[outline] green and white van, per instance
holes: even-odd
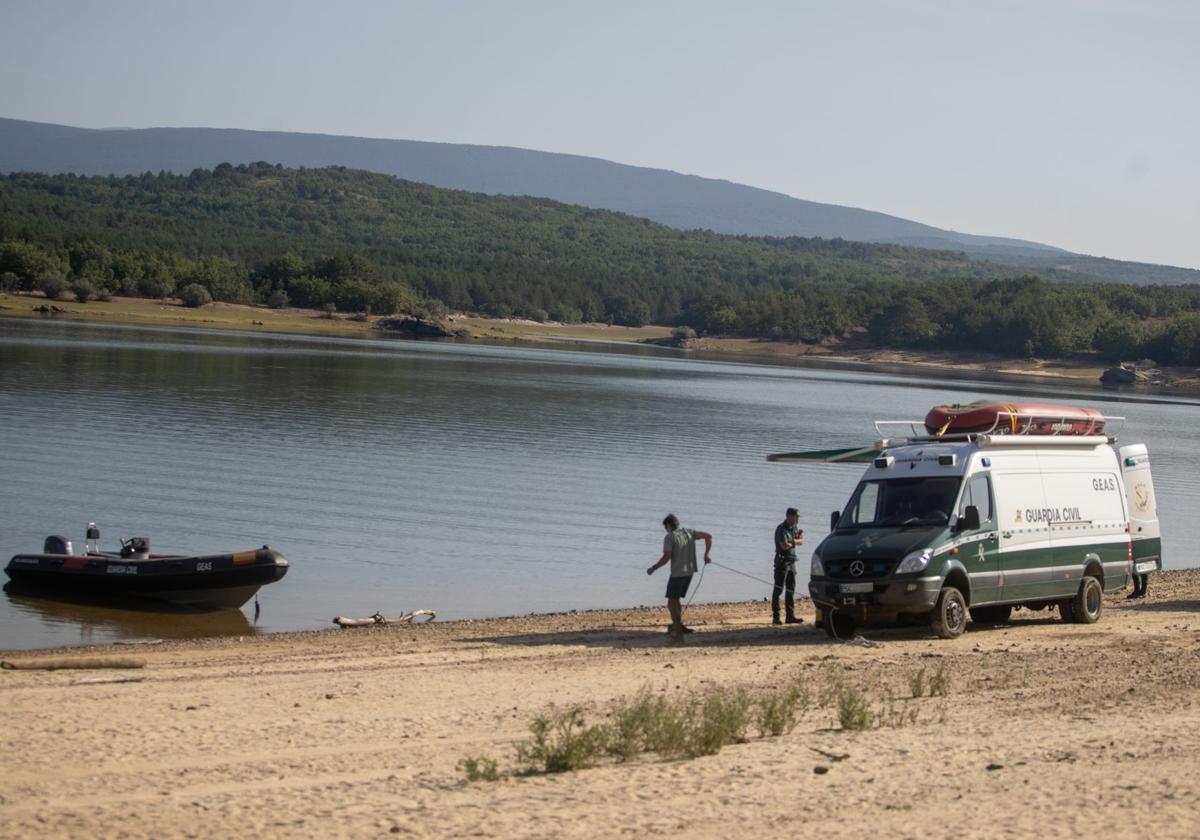
[[[824,628],[833,636],[844,637],[858,624],[924,622],[946,639],[962,634],[970,621],[980,624],[1005,623],[1016,605],[1031,609],[1058,608],[1064,620],[1091,624],[1101,617],[1103,593],[1126,587],[1134,573],[1161,570],[1160,537],[1149,457],[1144,444],[1116,448],[1111,437],[980,434],[949,440],[926,439],[883,440],[866,452],[871,462],[843,511],[833,513],[831,532],[813,552],[809,590]],[[792,456],[773,456],[773,460],[794,460]]]

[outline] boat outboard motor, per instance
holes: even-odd
[[[53,535],[47,537],[44,542],[43,554],[66,555],[73,555],[73,547],[71,541],[61,536]]]
[[[89,522],[86,533],[86,554],[95,554],[99,553],[99,548],[100,532],[95,522]]]
[[[122,540],[120,555],[122,559],[149,559],[149,541],[147,537],[133,537],[126,540]]]

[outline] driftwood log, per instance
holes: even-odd
[[[0,661],[0,668],[7,670],[48,670],[121,669],[137,669],[145,667],[145,661],[138,659],[103,659],[68,658],[64,659],[23,661]]]
[[[415,619],[419,617],[425,617],[425,621],[419,623],[427,623],[433,621],[437,615],[433,610],[419,609],[401,615],[395,618],[387,618],[379,611],[367,618],[350,618],[338,616],[333,619],[333,623],[342,627],[363,627],[382,626],[398,624],[413,624]]]

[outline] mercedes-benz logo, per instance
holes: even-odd
[[[858,577],[864,573],[865,569],[865,564],[860,560],[856,560],[851,563],[849,568],[851,575]]]

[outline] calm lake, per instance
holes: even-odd
[[[140,638],[328,628],[331,617],[432,608],[444,619],[662,603],[665,570],[648,579],[644,570],[659,555],[665,513],[715,534],[714,559],[760,578],[770,578],[773,530],[788,505],[800,507],[809,550],[827,533],[829,511],[842,506],[862,470],[858,466],[767,464],[768,452],[865,444],[876,438],[872,419],[920,419],[935,403],[1025,397],[1092,405],[1127,418],[1120,439],[1148,444],[1153,458],[1167,568],[1197,565],[1186,524],[1200,507],[1195,453],[1200,446],[1200,407],[1195,400],[1147,399],[1100,390],[913,378],[846,368],[838,370],[703,360],[672,352],[564,345],[564,349],[217,334],[0,319],[0,562],[19,552],[39,551],[46,534],[63,534],[81,548],[88,521],[99,523],[104,548],[116,549],[119,537],[147,535],[155,552],[194,554],[242,550],[269,544],[291,559],[288,577],[260,591],[261,614],[255,626],[252,607],[209,614],[133,611],[58,602],[7,592],[0,598],[0,648],[23,648]],[[718,567],[709,567],[695,599],[699,602],[763,598],[770,587]]]

